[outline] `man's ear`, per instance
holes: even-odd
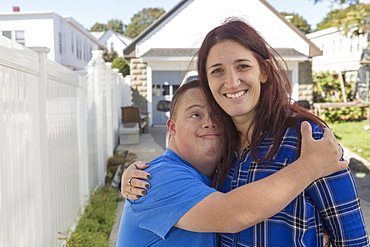
[[[176,124],[174,120],[170,118],[169,118],[166,123],[167,128],[169,133],[171,136],[175,136],[176,134],[176,126],[175,126]]]

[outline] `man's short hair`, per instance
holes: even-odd
[[[176,91],[172,99],[170,110],[170,118],[174,118],[176,114],[176,110],[177,104],[180,99],[184,94],[184,93],[190,89],[195,88],[200,88],[200,84],[198,80],[196,79],[188,82],[187,82],[179,87]]]

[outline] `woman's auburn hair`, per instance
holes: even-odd
[[[226,20],[223,24],[210,31],[205,38],[197,54],[197,65],[199,80],[205,94],[208,100],[215,109],[220,108],[214,98],[210,89],[206,69],[206,62],[210,49],[215,45],[229,40],[237,42],[251,51],[254,55],[258,62],[262,73],[267,77],[267,81],[261,84],[261,92],[259,101],[256,107],[256,113],[248,132],[253,131],[249,140],[251,152],[256,161],[265,161],[272,160],[278,151],[283,135],[290,126],[296,129],[300,144],[301,136],[299,122],[304,121],[308,121],[323,126],[327,126],[325,122],[316,116],[301,107],[291,103],[292,86],[287,73],[288,69],[287,65],[277,52],[264,40],[258,32],[244,21],[236,18],[231,18]],[[273,145],[270,151],[263,158],[257,159],[258,148],[261,140],[261,133],[267,132],[273,135]],[[239,138],[235,138],[235,135],[226,133],[224,137],[226,142],[231,144],[224,150],[230,153],[234,153],[239,147]],[[221,180],[222,182],[226,177],[231,166],[231,161],[229,166],[224,168],[219,169]],[[229,131],[233,131],[232,127]]]

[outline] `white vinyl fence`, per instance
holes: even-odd
[[[130,93],[129,78],[124,78],[115,69],[111,69],[109,63],[103,63],[101,51],[93,51],[93,57],[84,71],[75,72],[47,59],[48,48],[36,47],[29,49],[0,36],[0,222],[0,247],[41,247],[60,246],[62,242],[58,238],[58,231],[63,232],[74,226],[91,192],[104,182],[107,158],[113,154],[113,150],[118,143],[118,131],[120,120],[120,106],[130,105]]]

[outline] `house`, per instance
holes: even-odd
[[[187,71],[196,69],[193,58],[206,34],[212,29],[221,24],[227,17],[240,17],[256,28],[272,47],[276,49],[288,64],[290,77],[294,85],[294,99],[305,99],[312,102],[312,80],[310,59],[315,56],[321,55],[321,51],[305,35],[289,22],[264,0],[231,0],[227,1],[221,0],[214,0],[211,4],[206,0],[182,0],[178,4],[150,26],[134,40],[124,51],[125,58],[130,59],[131,71],[132,101],[135,105],[140,107],[141,111],[150,113],[150,125],[163,125],[167,119],[164,113],[156,111],[156,103],[167,95],[173,94],[178,87]]]
[[[82,70],[87,65],[91,58],[91,51],[99,49],[99,41],[93,36],[80,24],[70,16],[61,16],[52,12],[19,12],[19,8],[14,8],[14,12],[0,13],[0,34],[28,47],[48,47],[50,51],[47,56],[49,60],[59,63],[73,70]]]
[[[115,32],[110,29],[107,30],[103,32],[89,32],[96,38],[97,38],[102,46],[109,51],[113,50],[117,52],[119,57],[123,58],[124,56],[123,51],[132,41],[132,39],[125,36],[119,33]]]
[[[343,31],[337,30],[339,29],[335,27],[325,29],[305,35],[322,50],[322,55],[312,58],[312,70],[318,72],[325,72],[327,71],[345,74],[347,81],[357,81],[357,73],[361,65],[360,63],[361,57],[368,44],[368,40],[367,35],[353,36],[355,37],[344,36]]]

